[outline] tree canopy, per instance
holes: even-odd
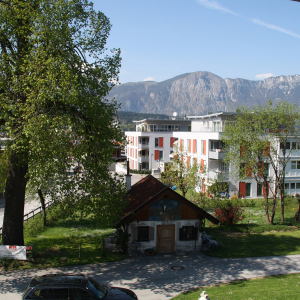
[[[112,159],[112,153],[117,143],[123,141],[123,136],[114,119],[117,103],[106,100],[105,96],[117,81],[121,61],[119,49],[113,49],[109,52],[105,47],[111,27],[109,20],[104,14],[93,9],[93,4],[86,0],[2,0],[0,4],[0,108],[0,119],[1,131],[6,132],[14,142],[5,149],[9,152],[9,169],[6,184],[6,197],[2,244],[23,245],[23,214],[25,193],[27,182],[37,190],[51,188],[45,192],[55,201],[65,200],[65,208],[71,211],[74,206],[78,207],[82,213],[91,214],[98,220],[104,223],[111,223],[122,208],[121,196],[124,188],[120,180],[111,176],[108,171],[108,166]],[[68,175],[73,165],[73,156],[84,170],[84,174]]]

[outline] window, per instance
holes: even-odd
[[[299,189],[300,189],[300,183],[298,181],[296,184],[296,188]]]
[[[291,161],[291,169],[300,169],[300,161]]]
[[[187,139],[187,151],[190,152],[191,152],[191,140],[189,139]]]
[[[49,299],[47,295],[48,295],[48,289],[36,289],[32,294],[33,297],[31,298],[36,299]]]
[[[290,185],[290,189],[295,189],[295,183],[291,183]]]
[[[262,184],[258,183],[257,186],[257,196],[262,196]]]
[[[188,125],[188,130],[190,133],[191,129],[191,125]]]
[[[289,189],[289,183],[285,183],[284,185],[284,189]]]
[[[183,226],[179,231],[179,240],[184,240],[182,241],[191,240],[195,240],[197,239],[198,229],[197,227],[191,226]]]
[[[290,148],[290,144],[292,143],[288,142],[281,142],[280,145],[280,149],[284,149],[289,150]]]
[[[149,241],[149,226],[144,226],[136,228],[138,229],[138,236],[137,240],[140,241]]]
[[[155,138],[155,147],[159,147],[159,138]]]
[[[265,176],[269,176],[269,163],[264,163],[264,174]]]
[[[292,142],[292,150],[296,150],[296,145],[297,143],[296,142]]]
[[[220,132],[221,130],[221,126],[220,122],[215,122],[213,123],[214,127],[214,131],[216,132]]]
[[[159,160],[163,160],[163,151],[159,151]]]
[[[171,155],[173,154],[173,150],[171,150],[170,152],[170,156]],[[173,157],[171,156],[170,157],[170,161],[173,161]]]
[[[246,197],[250,197],[251,195],[251,183],[246,183],[246,188],[245,195]]]
[[[148,125],[148,130],[152,132],[155,131],[157,131],[157,125]]]
[[[56,289],[57,288],[53,289],[52,288],[53,294],[53,298],[51,299],[62,300],[68,300],[69,298],[68,292],[68,288],[60,288]]]
[[[73,299],[76,300],[91,300],[95,298],[87,291],[79,288],[73,288],[72,291],[73,295]]]

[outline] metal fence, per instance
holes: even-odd
[[[37,208],[24,215],[23,219],[24,223],[25,221],[29,222],[27,221],[32,218],[38,214],[42,212],[42,206],[41,206]],[[48,201],[50,202],[45,203],[45,207],[46,209],[51,206],[54,202]],[[2,226],[0,229],[0,237],[2,234]]]

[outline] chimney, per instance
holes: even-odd
[[[126,185],[128,190],[132,189],[131,188],[131,176],[133,176],[128,173],[130,173],[129,170],[130,170],[129,165],[129,158],[127,161],[127,174],[125,175],[126,179]]]

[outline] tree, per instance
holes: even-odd
[[[108,166],[111,160],[114,142],[123,142],[123,136],[119,128],[114,123],[114,115],[117,108],[117,104],[104,98],[111,88],[117,82],[121,59],[119,49],[114,49],[108,54],[105,46],[111,27],[109,20],[103,13],[94,11],[92,3],[87,0],[1,0],[0,5],[0,70],[0,120],[1,130],[6,132],[14,142],[6,148],[9,153],[9,169],[6,184],[6,196],[2,244],[23,245],[23,217],[25,192],[28,180],[38,191],[44,183],[52,183],[47,195],[55,201],[64,201],[63,207],[69,214],[73,214],[73,207],[78,208],[82,214],[89,214],[102,223],[111,224],[125,204],[121,200],[124,187],[119,179],[111,176],[108,171]],[[75,157],[83,167],[84,174],[68,175],[73,165],[69,157]]]
[[[235,178],[241,180],[254,180],[263,186],[265,201],[266,222],[273,224],[278,193],[279,193],[281,202],[281,222],[284,223],[284,210],[285,182],[286,166],[291,157],[291,153],[295,148],[299,139],[299,122],[300,118],[299,109],[293,104],[282,101],[274,105],[270,100],[267,105],[261,105],[251,108],[241,107],[234,120],[226,123],[222,139],[225,144],[226,154],[225,161],[231,165],[231,175]],[[273,198],[272,208],[270,214],[269,207],[269,190],[272,194]],[[268,173],[269,165],[272,172]]]
[[[173,158],[173,162],[170,163],[165,167],[165,171],[162,176],[164,182],[170,185],[175,186],[181,191],[183,196],[185,197],[188,190],[198,188],[202,183],[202,178],[204,174],[204,165],[199,165],[196,159],[191,164],[190,159],[185,150],[180,146],[176,147],[174,146]]]

